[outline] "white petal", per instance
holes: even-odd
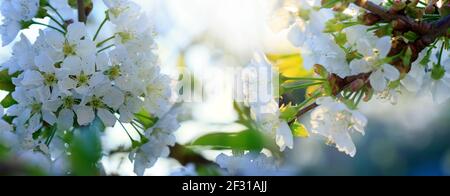
[[[63,46],[65,42],[65,37],[60,33],[56,31],[47,31],[49,32],[45,32],[45,38],[47,41],[47,43],[54,47],[54,48],[59,50],[62,49]]]
[[[401,84],[409,91],[412,92],[416,92],[420,90],[421,84],[417,79],[412,76],[408,74],[408,76],[407,74],[403,80],[401,80]]]
[[[72,18],[74,14],[73,15],[73,10],[69,5],[67,1],[68,0],[50,0],[49,2],[59,13],[65,20],[68,20]]]
[[[106,127],[114,127],[114,126],[116,123],[116,117],[112,113],[105,109],[98,109],[97,114],[99,118],[100,118]]]
[[[431,90],[433,97],[434,102],[438,104],[441,104],[447,101],[450,97],[450,86],[444,83],[443,81],[439,80],[440,81],[435,81],[434,85],[431,88]]]
[[[0,132],[7,132],[12,131],[12,126],[3,120],[0,120],[0,130],[1,130]]]
[[[107,54],[105,53],[100,53],[102,54],[98,54],[96,60],[96,66],[98,70],[105,71],[110,67],[109,63],[109,59]]]
[[[38,85],[42,84],[43,80],[43,78],[41,74],[37,71],[32,70],[28,70],[24,72],[24,77],[21,83],[23,84],[21,85],[27,86]]]
[[[357,43],[356,48],[360,54],[361,53],[363,56],[368,57],[372,56],[374,55],[373,50],[373,43],[372,45],[371,40],[365,39],[358,39]],[[318,47],[320,47],[319,45]]]
[[[386,36],[379,39],[378,40],[376,44],[376,48],[379,50],[379,54],[381,58],[387,57],[388,54],[391,48],[391,44],[392,42],[390,37],[388,36]]]
[[[116,110],[124,103],[124,94],[119,89],[115,88],[111,88],[106,94],[103,98],[104,103]]]
[[[276,144],[280,147],[280,151],[284,151],[286,147],[290,148],[291,150],[293,147],[293,135],[291,130],[289,126],[286,122],[282,122],[277,130],[276,137]]]
[[[381,70],[375,71],[377,72],[372,73],[369,79],[370,79],[371,86],[372,86],[374,90],[379,92],[384,91],[387,86],[387,83],[385,78]]]
[[[119,109],[120,119],[119,117],[120,122],[127,123],[131,122],[132,121],[134,117],[133,113],[130,112],[127,107],[123,106]]]
[[[96,47],[94,42],[90,40],[81,40],[78,45],[77,48],[77,54],[82,57],[86,57],[92,55],[92,54],[96,54]]]
[[[87,125],[94,121],[95,117],[95,114],[93,108],[86,106],[75,106],[75,112],[77,116],[77,120],[78,124],[83,126],[86,125]]]
[[[78,82],[68,77],[66,77],[66,78],[58,82],[58,85],[61,91],[66,92],[69,90],[74,89],[76,87],[77,83]]]
[[[55,69],[54,64],[54,62],[47,54],[43,53],[35,57],[34,61],[36,65],[37,66],[38,66],[40,70],[46,73],[53,73]]]
[[[303,45],[306,39],[305,31],[305,27],[304,24],[299,22],[291,26],[289,30],[288,37],[289,40],[294,46],[299,47]]]
[[[43,103],[43,108],[44,108],[52,112],[56,112],[61,105],[62,105],[62,101],[60,100],[53,100],[49,101],[45,101],[45,103]]]
[[[366,126],[368,122],[367,118],[361,113],[357,111],[352,111],[352,127],[357,131],[364,135],[365,133],[364,129]]]
[[[6,23],[4,18],[4,22],[0,27],[0,32],[2,39],[2,45],[3,47],[6,46],[12,42],[16,37],[20,30],[20,25],[18,22],[14,21],[6,21]]]
[[[37,114],[33,115],[30,119],[28,125],[28,131],[30,131],[32,133],[38,130],[42,127],[41,116],[38,112]]]
[[[75,22],[68,26],[67,30],[68,30],[67,36],[66,36],[70,43],[74,44],[81,40],[81,38],[85,37],[87,33],[85,24],[80,22]]]
[[[61,67],[65,72],[66,74],[71,75],[78,75],[79,72],[80,74],[82,67],[82,62],[80,58],[75,56],[68,56],[63,62],[61,66]]]
[[[145,164],[146,160],[139,160],[143,158],[137,157],[136,157],[134,161],[134,169],[133,171],[139,176],[145,175],[144,174],[145,170],[148,168],[146,162]]]
[[[339,151],[344,152],[349,155],[349,156],[354,157],[356,153],[356,148],[350,136],[347,131],[343,131],[345,132],[333,132],[333,141],[335,142],[336,146],[336,147]]]
[[[90,79],[89,84],[91,86],[96,87],[101,85],[107,82],[109,82],[108,78],[102,73],[101,72],[98,72],[94,73]]]
[[[54,125],[52,124],[56,123],[57,119],[55,114],[49,111],[45,110],[43,111],[42,112],[42,116],[44,121],[51,125]]]
[[[400,77],[400,73],[397,68],[396,68],[393,66],[388,64],[384,64],[383,66],[384,76],[390,81],[395,81],[399,79]]]
[[[371,67],[370,63],[363,59],[356,59],[352,61],[351,60],[350,65],[351,73],[355,75],[363,73],[367,73],[371,71],[372,69],[372,65]]]
[[[72,110],[66,109],[60,110],[57,122],[58,128],[60,130],[68,130],[73,127],[74,119],[74,114]]]

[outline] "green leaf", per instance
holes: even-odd
[[[299,89],[306,89],[308,87],[323,84],[323,82],[318,82],[314,81],[310,82],[300,81],[296,81],[292,82],[287,82],[281,85],[285,90],[285,91]]]
[[[210,165],[197,165],[197,166],[196,170],[199,176],[220,176],[222,175],[218,166]]]
[[[104,131],[105,127],[101,121],[97,118],[94,122],[87,126],[80,127],[75,129],[73,141],[70,147],[71,156],[70,156],[74,175],[84,176],[100,175],[97,165],[102,155],[102,150],[100,138],[100,133]]]
[[[431,51],[433,51],[429,49],[426,54],[423,58],[424,59],[421,59],[419,63],[423,66],[426,66],[430,63]]]
[[[335,41],[338,45],[343,46],[347,43],[347,35],[344,33],[340,32],[336,34],[334,38],[335,38]]]
[[[306,21],[310,20],[310,18],[311,10],[307,9],[302,9],[300,8],[298,12],[298,17],[299,17],[304,20]]]
[[[398,80],[390,82],[388,86],[390,89],[394,89],[398,88],[401,84],[401,80]]]
[[[431,72],[431,78],[435,80],[439,80],[443,78],[444,77],[446,72],[445,68],[437,64],[436,63]]]
[[[410,65],[412,56],[412,51],[410,47],[408,47],[405,52],[405,53],[401,58],[403,62],[403,65],[408,66]]]
[[[233,103],[233,104],[236,111],[238,115],[238,118],[237,123],[239,123],[243,125],[248,127],[252,127],[253,122],[250,116],[249,116],[251,112],[249,107],[243,105],[236,102]]]
[[[145,129],[148,129],[154,126],[158,120],[158,118],[154,117],[150,114],[144,109],[143,108],[140,112],[135,114],[136,119],[143,125]]]
[[[301,105],[298,105],[294,106],[291,104],[284,106],[281,108],[280,109],[280,118],[288,122],[296,118],[296,115],[300,109]]]
[[[46,9],[44,7],[40,7],[35,17],[41,19],[45,18],[48,14]]]
[[[203,136],[192,142],[192,146],[204,146],[211,147],[214,149],[226,149],[245,150],[258,151],[262,150],[265,146],[265,138],[260,132],[253,130],[247,130],[242,132],[234,133],[214,133]]]
[[[48,0],[40,0],[39,3],[40,1],[40,6],[47,6],[48,4]]]
[[[304,125],[296,121],[290,126],[290,127],[294,136],[299,137],[306,138],[310,136],[309,132],[308,131]]]
[[[0,72],[0,90],[11,92],[15,90],[15,87],[13,83],[12,84],[11,76],[9,75],[7,70],[5,70]]]
[[[322,7],[323,8],[333,8],[336,4],[340,2],[342,0],[323,0],[321,1]]]
[[[330,20],[326,22],[324,32],[327,33],[341,32],[345,27],[346,26],[342,23],[339,23],[339,22],[333,19]]]
[[[417,40],[419,37],[420,36],[415,33],[411,31],[409,31],[407,32],[403,35],[409,42],[413,42]]]
[[[371,29],[376,31],[374,31],[374,32],[376,36],[380,38],[385,36],[389,36],[392,35],[393,29],[392,24],[388,23],[389,24],[379,25],[374,28]]]
[[[32,20],[26,21],[22,20],[21,22],[20,20],[21,29],[28,29],[32,24],[33,26],[33,21]]]
[[[75,9],[79,8],[77,6],[77,0],[69,0],[68,2],[71,7]],[[87,5],[92,4],[92,0],[84,0],[84,4]]]
[[[17,103],[13,98],[11,93],[9,93],[0,103],[4,108],[7,108],[13,105],[17,104]]]

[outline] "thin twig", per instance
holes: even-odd
[[[86,14],[84,2],[84,0],[77,0],[78,14],[78,18],[79,22],[81,22],[86,23],[87,19]]]

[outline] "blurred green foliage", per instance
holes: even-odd
[[[101,144],[100,135],[105,129],[103,123],[97,118],[93,123],[87,126],[80,127],[75,129],[75,133],[70,149],[71,156],[70,157],[71,163],[72,165],[73,175],[84,176],[100,175],[99,168],[97,164],[102,156],[102,148]]]

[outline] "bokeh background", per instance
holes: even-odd
[[[179,144],[185,144],[206,133],[217,131],[235,131],[243,128],[233,122],[238,118],[233,109],[232,90],[227,81],[232,73],[227,72],[227,67],[238,67],[247,65],[255,52],[263,52],[273,54],[288,54],[301,52],[290,44],[286,38],[286,32],[273,32],[266,23],[270,18],[274,4],[273,0],[136,0],[148,14],[155,29],[163,71],[176,79],[179,72],[185,69],[195,72],[198,78],[208,82],[204,90],[205,98],[203,102],[185,103],[181,115],[182,125],[176,133]],[[396,105],[376,100],[363,104],[361,110],[368,117],[369,121],[365,136],[352,135],[358,151],[354,159],[340,152],[331,146],[327,146],[324,140],[314,136],[296,139],[294,150],[285,151],[287,160],[280,175],[450,175],[450,103],[435,105],[427,94],[416,95],[404,92]],[[133,175],[132,166],[125,154],[116,154],[102,159],[107,174]],[[104,149],[114,149],[121,145],[130,145],[127,137],[120,127],[107,130],[103,139]],[[168,175],[174,170],[182,166],[173,159],[160,159],[155,166],[147,171],[146,175]],[[105,8],[101,0],[93,0],[95,4],[93,13],[89,19],[92,34],[101,21]],[[0,62],[5,62],[10,55],[11,47],[0,48]],[[222,151],[201,151],[205,157],[212,160]],[[24,32],[31,37],[36,36],[37,27],[33,27]],[[6,95],[0,91],[0,98]]]

